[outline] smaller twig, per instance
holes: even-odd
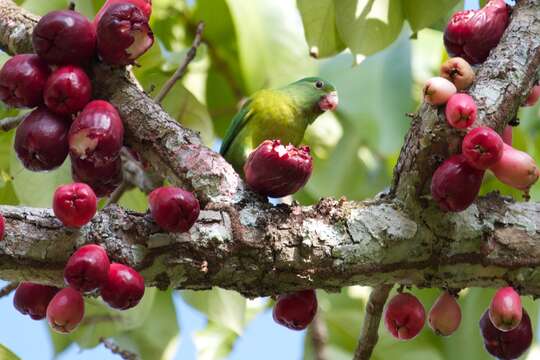
[[[166,96],[170,91],[177,81],[179,81],[185,74],[188,66],[192,62],[196,55],[197,49],[201,43],[202,34],[204,29],[204,22],[200,22],[197,27],[194,39],[191,47],[188,51],[183,62],[182,63],[173,75],[165,84],[157,95],[154,100],[157,104],[161,103]]]
[[[354,356],[354,360],[366,360],[370,359],[373,350],[378,340],[378,330],[380,321],[382,316],[383,308],[393,285],[380,285],[382,286],[375,287],[370,294],[366,309],[364,320],[357,348]]]
[[[129,190],[132,186],[128,182],[124,181],[122,181],[122,182],[113,192],[110,196],[105,204],[105,207],[109,206],[109,205],[117,203],[121,198],[127,190]]]
[[[0,120],[0,130],[4,132],[7,132],[15,128],[23,121],[27,114],[23,114],[11,117],[7,117]]]
[[[17,282],[12,282],[0,289],[0,298],[7,296],[18,287],[19,283]]]
[[[314,350],[315,360],[329,360],[326,352],[327,336],[328,338],[327,330],[326,326],[318,313],[313,320],[310,326],[309,331]]]
[[[127,360],[140,360],[139,356],[136,354],[132,352],[125,350],[122,349],[116,344],[111,340],[106,339],[102,337],[98,340],[103,344],[105,348],[109,349],[113,354],[118,354],[122,359]]]

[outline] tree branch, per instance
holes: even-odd
[[[326,353],[327,335],[327,329],[323,320],[321,318],[319,311],[315,316],[309,328],[309,332],[308,332],[312,342],[314,354],[315,355],[314,360],[329,360]]]
[[[390,291],[392,289],[392,285],[383,285],[374,288],[369,296],[361,332],[357,348],[354,355],[354,360],[370,360],[372,352],[378,340],[378,331],[384,306]]]
[[[19,284],[18,282],[11,282],[0,289],[0,298],[7,296],[17,288]]]

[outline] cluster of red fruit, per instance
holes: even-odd
[[[508,24],[509,8],[503,0],[490,0],[485,7],[477,11],[473,10],[457,12],[451,19],[445,31],[444,39],[446,48],[449,54],[456,57],[450,59],[441,66],[441,76],[429,79],[424,88],[424,98],[426,102],[437,106],[446,104],[445,113],[447,123],[453,128],[466,130],[475,123],[477,115],[477,107],[473,97],[460,91],[465,91],[474,83],[475,74],[468,61],[475,65],[485,61],[490,52],[498,43]],[[485,170],[489,169],[501,182],[527,193],[530,188],[540,177],[540,172],[533,158],[527,154],[512,147],[512,129],[507,125],[502,137],[489,127],[478,127],[468,131],[463,140],[460,154],[452,156],[444,161],[433,174],[431,185],[431,195],[442,210],[456,212],[462,211],[469,207],[477,197],[484,176]],[[523,105],[533,106],[540,96],[540,86],[535,86]]]
[[[486,350],[492,355],[502,360],[510,360],[518,358],[530,347],[532,340],[532,328],[530,318],[522,306],[519,294],[511,287],[505,287],[497,291],[490,304],[489,308],[484,313],[479,323]],[[421,302],[413,295],[409,293],[399,293],[389,301],[385,308],[384,321],[387,330],[396,338],[402,340],[409,340],[417,336],[425,325],[425,311]],[[444,292],[436,301],[429,312],[429,325],[436,334],[442,336],[449,336],[457,330],[461,321],[461,310],[456,298],[448,292]]]
[[[148,24],[151,8],[151,0],[108,0],[92,22],[74,10],[54,11],[42,17],[34,29],[32,39],[35,54],[25,54],[17,55],[7,61],[0,71],[0,99],[9,106],[21,108],[37,108],[26,116],[16,131],[14,148],[23,165],[31,171],[45,171],[55,169],[63,163],[69,153],[71,157],[73,179],[90,185],[98,196],[105,196],[111,193],[121,181],[122,176],[119,152],[123,144],[124,130],[120,115],[110,103],[100,100],[92,101],[92,85],[86,71],[98,55],[101,60],[112,65],[129,65],[153,44],[153,36]]]

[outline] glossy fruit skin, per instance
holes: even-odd
[[[448,60],[441,66],[440,72],[442,77],[450,81],[455,85],[458,90],[463,90],[467,89],[471,86],[474,81],[475,77],[474,71],[467,61],[460,57],[456,57]]]
[[[511,287],[505,287],[498,290],[491,301],[489,309],[489,317],[493,325],[498,329],[502,331],[509,331],[515,329],[521,322],[523,312],[521,300],[519,294]]]
[[[60,186],[56,189],[53,198],[53,210],[55,215],[65,226],[69,227],[78,228],[83,226],[91,220],[97,211],[97,199],[95,194],[91,188],[87,184],[81,183],[73,183]]]
[[[73,158],[87,160],[95,166],[103,166],[110,163],[118,158],[123,145],[124,129],[122,121],[115,107],[111,104],[102,100],[94,100],[86,105],[83,110],[75,120],[70,129],[68,137],[69,141],[70,154]]]
[[[122,162],[120,157],[113,161],[102,166],[94,166],[92,162],[71,157],[71,161],[72,177],[75,182],[80,182],[85,183],[92,188],[96,196],[100,198],[110,195],[121,183],[123,178],[122,167]]]
[[[493,325],[489,318],[489,311],[486,310],[479,322],[481,333],[484,340],[484,344],[486,351],[495,357],[501,360],[511,360],[516,359],[522,355],[531,345],[533,336],[531,322],[527,312],[523,309],[523,316],[519,325],[513,330],[505,332],[499,330]]]
[[[96,44],[96,36],[95,27],[82,15],[77,12],[69,10],[52,11],[42,17],[34,29],[32,39],[33,45],[36,52],[41,58],[50,64],[61,65],[83,65],[89,63],[95,54]]]
[[[5,219],[3,215],[1,213],[0,215],[0,241],[3,240],[3,239],[5,235]]]
[[[14,148],[20,161],[26,169],[33,171],[45,171],[54,169],[62,165],[68,154],[68,140],[69,122],[64,118],[51,112],[43,106],[29,113],[17,128],[15,136]]]
[[[84,300],[81,294],[77,291],[69,287],[61,290],[53,297],[47,308],[47,317],[50,328],[59,333],[69,333],[75,330],[83,319],[84,313]]]
[[[45,318],[47,307],[53,297],[60,290],[55,287],[38,284],[27,282],[21,282],[16,289],[13,301],[14,306],[18,311],[24,315],[29,315],[34,320],[40,320]]]
[[[512,126],[508,125],[507,125],[503,131],[502,136],[503,142],[508,145],[512,146],[513,130]]]
[[[428,80],[424,86],[423,91],[424,101],[432,105],[442,105],[446,103],[451,96],[457,92],[457,88],[453,83],[446,79],[442,77],[435,77]]]
[[[138,7],[129,3],[120,3],[118,4],[110,5],[103,14],[97,26],[97,34],[98,52],[103,61],[112,65],[126,65],[133,64],[134,61],[143,54],[153,45],[154,39],[153,34],[148,23],[148,19]]]
[[[481,170],[485,170],[494,165],[501,159],[503,152],[503,140],[494,130],[488,127],[479,127],[470,131],[464,138],[462,144],[462,153],[465,157],[470,165]]]
[[[273,318],[275,322],[292,330],[297,330],[297,331],[305,329],[312,321],[317,312],[318,304],[315,291],[310,289],[279,296],[273,309]]]
[[[38,106],[43,103],[43,90],[48,77],[51,72],[47,64],[37,56],[33,54],[22,54],[16,55],[10,59],[5,63],[0,71],[0,101],[3,101],[8,106],[20,108],[30,108]]]
[[[303,146],[297,148],[290,144],[286,146],[282,145],[279,140],[265,140],[250,154],[244,166],[245,181],[252,190],[262,195],[276,198],[294,194],[304,186],[310,178],[313,168],[313,161],[311,156],[309,147]]]
[[[448,54],[452,57],[462,57],[471,64],[478,64],[484,62],[493,48],[497,46],[509,22],[509,9],[503,0],[491,0],[481,10],[470,10],[460,11],[454,14],[450,20],[444,32],[444,43]]]
[[[145,290],[143,277],[134,269],[125,265],[117,263],[111,263],[107,280],[101,289],[101,295],[104,301],[111,307],[116,309],[125,310],[136,306],[142,298]]]
[[[502,182],[519,190],[527,191],[533,185],[534,185],[540,176],[540,171],[534,159],[529,155],[506,144],[503,144],[503,154],[500,160],[494,165],[490,169],[497,178]]]
[[[109,272],[110,262],[107,253],[101,246],[94,244],[89,244],[81,247],[70,257],[64,269],[64,278],[67,285],[80,292],[84,293],[93,291],[101,287],[107,281]]]
[[[198,201],[194,194],[177,187],[165,186],[156,189],[150,193],[148,198],[150,211],[153,218],[160,227],[169,232],[186,232],[191,228],[198,218],[200,211],[200,206]]]
[[[434,200],[442,211],[457,212],[465,210],[473,203],[477,196],[483,179],[484,171],[476,169],[469,165],[466,159],[462,154],[452,156],[441,164],[433,174],[431,185],[431,193]]]
[[[143,13],[148,20],[150,18],[152,10],[152,4],[151,0],[107,0],[101,8],[94,19],[94,23],[96,27],[104,13],[111,5],[119,4],[124,3],[130,3],[138,7]]]
[[[59,68],[53,72],[46,82],[44,92],[44,100],[47,107],[52,111],[61,115],[68,115],[76,113],[84,108],[90,102],[92,95],[92,86],[89,78],[83,69],[77,66],[67,65]]]
[[[395,338],[402,340],[408,340],[417,336],[423,328],[425,321],[425,311],[423,306],[417,298],[411,294],[407,293],[400,293],[393,297],[386,306],[384,314],[384,322],[387,329]]]
[[[445,112],[446,119],[449,125],[455,128],[464,129],[472,125],[476,121],[477,115],[477,107],[473,99],[469,94],[458,93],[450,97],[446,105]]]
[[[445,291],[441,294],[432,307],[429,313],[428,322],[431,328],[437,335],[444,336],[448,336],[454,333],[459,327],[461,320],[461,312],[460,307],[455,297]]]
[[[524,106],[528,107],[536,105],[536,104],[540,98],[540,85],[535,85],[531,90],[523,105]]]

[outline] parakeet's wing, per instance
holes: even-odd
[[[235,138],[246,125],[250,119],[253,113],[250,105],[252,101],[250,98],[243,106],[233,119],[231,124],[228,129],[221,145],[220,152],[221,155],[225,155],[229,149],[233,142]]]

